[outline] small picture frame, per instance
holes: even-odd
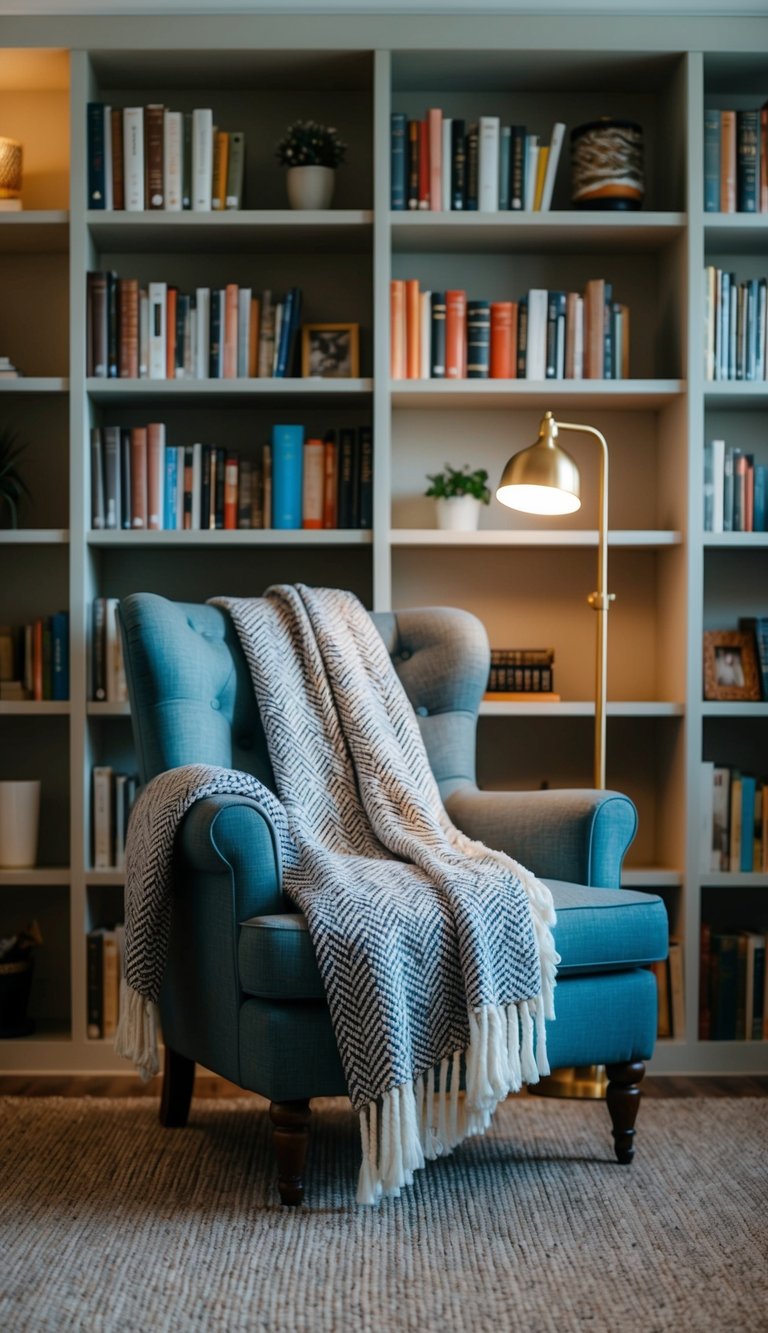
[[[316,378],[357,378],[359,374],[359,324],[329,323],[325,324],[303,324],[302,329],[302,376]]]
[[[755,640],[752,633],[733,630],[723,631],[705,631],[703,638],[704,660],[704,698],[708,700],[729,701],[759,701],[761,696]]]

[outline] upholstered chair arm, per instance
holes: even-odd
[[[506,852],[541,878],[564,880],[598,887],[619,888],[623,857],[635,834],[637,823],[636,809],[630,799],[616,792],[574,789],[509,792],[484,791],[465,783],[446,799],[446,808],[453,822],[469,836]]]
[[[295,910],[282,892],[282,860],[276,831],[266,810],[253,798],[226,794],[208,797],[195,803],[184,819],[179,834],[182,879],[185,871],[205,875],[230,877],[233,897],[232,905],[236,923],[251,916]]]

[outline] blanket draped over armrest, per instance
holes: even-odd
[[[126,858],[126,965],[118,1041],[120,1052],[149,1068],[156,1041],[154,1026],[170,917],[170,878],[173,832],[192,800],[223,789],[248,795],[259,801],[275,824],[283,855],[283,888],[306,916],[353,1105],[359,1113],[363,1156],[357,1200],[369,1204],[411,1182],[413,1171],[486,1127],[499,1100],[548,1071],[544,1018],[552,1018],[557,956],[550,930],[555,918],[549,889],[508,856],[469,839],[453,826],[444,809],[415,716],[376,628],[360,602],[350,592],[283,585],[256,599],[214,599],[233,619],[250,671],[273,767],[279,800],[249,775],[195,767],[160,776],[140,795],[130,822]],[[462,1073],[466,1096],[458,1097]]]

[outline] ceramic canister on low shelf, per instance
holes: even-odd
[[[642,128],[636,123],[607,116],[572,129],[571,135],[571,190],[573,207],[583,209],[640,209],[644,195],[644,177]]]

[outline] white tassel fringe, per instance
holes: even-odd
[[[119,1019],[114,1045],[117,1054],[131,1061],[135,1066],[142,1080],[146,1082],[159,1072],[157,1040],[159,1013],[157,1004],[136,992],[121,978],[120,986]]]

